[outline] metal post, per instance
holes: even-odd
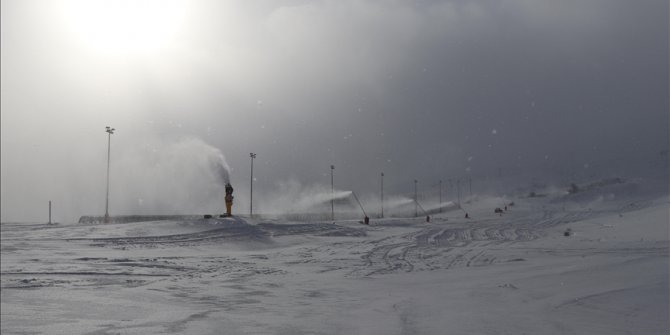
[[[383,218],[384,216],[384,178],[384,174],[385,173],[381,172],[381,213],[380,217]]]
[[[254,153],[250,153],[251,163],[251,167],[250,186],[250,217],[252,217],[253,213],[253,162],[255,157],[256,159],[256,154]]]
[[[51,213],[52,215],[52,203],[50,199],[49,204],[49,219],[48,224],[51,224],[52,222],[51,217],[52,217]]]
[[[459,206],[459,208],[461,203],[460,198],[460,179],[458,179],[457,182],[457,197]]]
[[[439,180],[439,212],[442,213],[442,180]]]
[[[333,178],[334,170],[334,165],[332,165],[330,166],[331,170],[331,221],[335,222],[334,221],[334,176]]]
[[[471,177],[468,178],[469,184],[469,188],[470,198],[472,198],[472,181]]]
[[[418,207],[417,186],[418,180],[415,179],[414,181],[415,191],[414,197],[415,209],[415,217],[419,216],[418,215]]]
[[[108,212],[109,206],[109,190],[110,170],[110,166],[111,138],[111,134],[114,134],[115,129],[108,126],[106,127],[106,131],[108,134],[108,144],[107,177],[107,182],[106,201],[105,210],[104,223],[108,223],[110,222],[109,211]]]
[[[453,179],[449,178],[451,179],[448,179],[449,182],[449,186],[447,188],[447,196],[449,193],[448,191],[451,189],[453,192],[453,187],[454,187],[453,183]]]

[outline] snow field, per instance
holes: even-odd
[[[2,334],[136,334],[159,333],[188,334],[627,334],[668,334],[668,198],[645,199],[615,197],[598,202],[569,203],[553,197],[544,199],[512,199],[517,203],[502,215],[494,214],[490,205],[500,203],[499,199],[469,203],[471,219],[465,219],[459,210],[436,215],[430,224],[421,218],[372,220],[370,227],[354,221],[322,222],[289,222],[245,219],[240,217],[183,222],[163,221],[102,225],[55,225],[2,224]],[[572,236],[562,234],[569,228]]]

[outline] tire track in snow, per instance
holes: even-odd
[[[458,267],[483,266],[505,261],[492,256],[488,256],[487,251],[489,247],[494,245],[515,243],[534,240],[544,235],[543,231],[564,224],[591,219],[600,215],[611,215],[612,211],[575,211],[569,212],[554,210],[544,210],[540,215],[531,212],[526,217],[497,220],[474,221],[468,224],[459,226],[419,227],[418,231],[380,240],[374,242],[375,246],[362,256],[367,275],[404,271],[431,270],[439,268],[444,268],[448,269]]]

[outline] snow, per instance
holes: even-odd
[[[645,193],[641,188],[607,184],[589,195],[554,193],[540,198],[478,196],[464,206],[472,218],[466,220],[460,210],[437,215],[427,224],[424,217],[373,219],[369,227],[356,221],[298,222],[243,217],[106,224],[47,224],[2,223],[1,334],[138,334],[159,333],[194,334],[667,334],[669,309],[669,199],[667,194]],[[493,213],[493,208],[514,202],[502,215]],[[563,236],[568,228],[573,235]]]

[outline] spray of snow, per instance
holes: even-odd
[[[441,208],[444,210],[451,210],[456,209],[459,207],[458,206],[455,202],[449,201],[445,202],[441,204],[437,203],[429,205],[424,206],[425,210],[430,212],[433,211],[438,210]]]
[[[209,155],[209,160],[210,166],[213,171],[218,178],[222,185],[225,185],[226,183],[230,183],[230,169],[223,155],[219,150],[215,148],[211,148],[212,150]]]
[[[274,190],[263,193],[259,195],[258,206],[260,212],[266,214],[281,214],[301,212],[323,212],[330,211],[330,200],[336,200],[345,199],[351,196],[352,192],[350,191],[336,189],[331,191],[330,185],[315,184],[305,185],[295,179],[291,179],[286,181],[282,181],[277,184]]]
[[[384,205],[390,207],[388,208],[392,208],[399,207],[415,203],[414,202],[414,200],[410,198],[402,196],[395,196],[397,197],[392,197],[385,201]]]
[[[332,192],[321,192],[308,195],[302,197],[297,200],[295,208],[302,209],[307,209],[311,208],[328,203],[332,200],[336,200],[348,198],[352,195],[352,191],[334,191]]]
[[[131,150],[124,151],[119,158],[113,161],[112,187],[110,191],[110,212],[116,214],[189,214],[209,213],[215,211],[223,211],[224,184],[230,181],[230,169],[222,152],[218,149],[197,138],[189,137],[172,142],[158,141],[148,142]]]

